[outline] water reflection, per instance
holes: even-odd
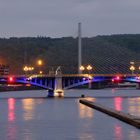
[[[129,98],[128,101],[128,112],[132,115],[134,115],[140,117],[140,97],[138,98]]]
[[[15,122],[15,99],[13,98],[9,98],[8,101],[8,121],[7,136],[7,140],[14,140],[16,137],[16,126],[14,122]]]
[[[116,90],[115,88],[112,88],[112,92],[113,94],[117,91]]]
[[[15,99],[13,98],[9,98],[8,101],[8,120],[9,122],[13,122],[15,119],[15,113],[14,115],[15,107]]]
[[[93,133],[87,133],[83,132],[79,137],[80,140],[95,140],[95,137]]]
[[[23,99],[22,102],[23,109],[24,111],[23,116],[24,120],[32,120],[34,116],[35,100],[33,99]]]
[[[24,130],[28,132],[24,132],[24,136],[23,139],[26,140],[33,140],[33,136],[29,129]]]
[[[122,130],[121,126],[120,126],[117,124],[115,124],[114,129],[115,140],[122,140]]]
[[[93,112],[94,110],[80,103],[78,103],[79,107],[79,117],[82,118],[92,118],[93,116]],[[95,98],[86,98],[87,100],[92,101],[94,102],[95,100]]]
[[[115,97],[114,100],[114,104],[115,110],[120,111],[122,111],[122,98],[120,97]]]

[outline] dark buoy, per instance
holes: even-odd
[[[82,93],[81,98],[84,98],[86,96],[83,94]]]

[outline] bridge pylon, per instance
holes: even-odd
[[[49,90],[48,92],[48,96],[51,97],[63,97],[64,95],[64,91],[62,85],[62,72],[60,66],[56,69],[55,76],[55,81],[54,86],[54,90]]]

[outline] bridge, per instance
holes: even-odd
[[[0,77],[0,82],[1,84],[5,83],[12,84],[16,83],[29,84],[31,85],[40,87],[45,89],[48,90],[48,95],[49,97],[60,96],[64,96],[64,90],[75,88],[79,87],[83,85],[86,85],[87,88],[94,89],[98,89],[107,87],[111,85],[125,82],[136,83],[137,83],[137,88],[140,88],[140,78],[138,75],[122,74],[114,75],[116,74],[100,74],[96,75],[90,74],[63,74],[62,75],[60,67],[55,71],[57,72],[53,75],[32,75],[28,76],[24,75],[12,76],[4,76]]]

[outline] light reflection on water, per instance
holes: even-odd
[[[122,140],[122,128],[119,124],[115,124],[114,129],[115,139],[118,140]]]
[[[138,117],[140,117],[140,97],[136,98],[129,98],[128,101],[128,110],[129,114],[134,115]]]
[[[93,115],[94,110],[80,103],[78,103],[79,109],[79,116],[81,119],[84,118],[93,118],[94,113]],[[90,101],[94,101],[97,99],[93,98],[85,98],[88,99]]]
[[[26,120],[32,120],[34,116],[35,103],[35,99],[30,99],[32,98],[28,99],[23,99],[22,102],[22,106],[24,111],[23,116],[24,120],[28,121]]]
[[[120,111],[122,111],[122,100],[124,100],[120,97],[114,97],[114,104],[115,110]]]
[[[14,140],[16,137],[16,135],[17,131],[16,133],[17,129],[16,131],[15,118],[16,120],[15,115],[15,99],[14,98],[10,98],[6,101],[8,101],[8,121],[7,136],[7,140]]]
[[[8,120],[9,122],[13,122],[15,119],[15,111],[14,113],[15,109],[15,99],[13,98],[9,98],[8,101]]]
[[[91,134],[85,133],[81,133],[80,137],[79,135],[79,140],[95,140],[95,137],[93,133]]]

